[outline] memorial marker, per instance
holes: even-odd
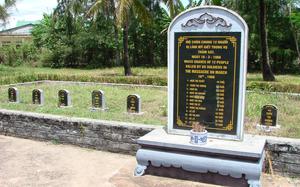
[[[273,128],[278,127],[277,123],[278,119],[278,110],[276,106],[272,105],[266,105],[262,107],[261,116],[260,125],[264,127],[271,128],[269,127]]]
[[[34,89],[32,92],[32,103],[35,104],[40,105],[44,105],[44,94],[43,90],[39,89]]]
[[[177,19],[169,29],[169,39],[168,43],[169,49],[168,59],[169,73],[168,77],[169,99],[168,132],[175,134],[188,134],[193,122],[200,122],[205,124],[210,136],[230,139],[241,140],[242,136],[244,116],[247,51],[248,30],[245,22],[241,19],[237,18],[237,15],[232,13],[224,13],[219,10],[213,11],[213,7],[197,11],[192,11],[188,13],[183,17]]]
[[[9,102],[14,103],[19,103],[20,101],[19,97],[19,93],[18,89],[14,87],[10,87],[8,90],[8,98]]]
[[[105,98],[104,91],[100,90],[94,90],[92,93],[92,109],[99,109],[103,110],[107,109],[104,107],[106,107],[105,102]]]
[[[141,176],[150,165],[158,170],[162,167],[168,167],[175,166],[187,171],[203,173],[211,171],[223,175],[246,179],[250,186],[260,186],[260,178],[264,162],[266,138],[257,136],[247,136],[243,139],[244,108],[245,102],[248,28],[244,20],[236,13],[228,9],[216,6],[200,6],[185,11],[176,17],[170,24],[168,34],[168,133],[163,129],[156,129],[136,140],[140,147],[135,156],[138,164],[135,170],[135,176]],[[190,144],[192,125],[198,123],[207,129],[209,138],[204,146]],[[189,138],[181,135],[190,135]],[[241,141],[228,141],[228,139]],[[219,139],[209,139],[214,137]]]
[[[141,100],[139,95],[135,94],[131,95],[130,94],[127,98],[127,112],[130,113],[139,113],[137,114],[141,113]]]
[[[64,89],[65,90],[60,90],[58,93],[59,102],[58,106],[61,107],[67,107],[71,106],[71,97],[69,91]]]

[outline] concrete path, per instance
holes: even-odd
[[[147,175],[142,177],[133,177],[133,171],[136,165],[135,157],[131,156],[92,150],[66,145],[56,145],[50,142],[40,142],[4,136],[0,136],[0,187],[48,186],[62,186],[66,187],[71,186],[87,187],[94,186],[109,187],[113,186],[128,187],[168,186],[177,187],[188,186],[199,187],[208,187],[215,186],[201,183],[174,179]],[[263,180],[263,186],[270,187],[287,187],[300,186],[300,181],[296,179],[292,179],[275,176],[264,175]]]

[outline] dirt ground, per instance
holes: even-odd
[[[207,184],[169,178],[147,175],[140,177],[134,177],[133,172],[136,165],[135,157],[131,156],[86,149],[68,145],[56,145],[50,142],[41,142],[4,136],[0,136],[0,187],[48,186],[81,187],[90,186],[113,187],[111,186],[130,187],[166,186],[179,187],[203,187],[216,186]],[[300,180],[277,176],[263,175],[262,183],[264,187],[293,187],[300,186]]]

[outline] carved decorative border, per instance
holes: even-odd
[[[167,168],[173,167],[176,168],[181,168],[182,170],[199,173],[205,174],[209,172],[212,173],[217,173],[224,176],[230,176],[234,178],[242,178],[243,174],[248,183],[252,187],[260,187],[261,185],[260,177],[265,157],[265,153],[264,149],[259,157],[258,161],[254,162],[250,162],[246,160],[241,160],[229,158],[219,158],[207,157],[202,155],[192,154],[184,151],[176,153],[165,151],[163,150],[164,146],[158,148],[160,149],[152,148],[141,148],[137,151],[136,155],[136,159],[138,164],[134,172],[134,176],[140,176],[144,175],[147,169],[150,165],[156,168],[162,167]],[[207,153],[210,151],[203,151]],[[246,170],[243,168],[248,168]]]
[[[213,15],[206,13],[203,14],[199,16],[201,17],[197,18],[194,18],[189,20],[184,24],[182,24],[182,27],[186,28],[189,27],[197,27],[197,26],[205,24],[205,23],[210,24],[216,24],[216,27],[220,27],[229,28],[233,25],[231,23],[227,23],[223,18],[219,17],[214,17]]]

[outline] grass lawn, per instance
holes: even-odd
[[[37,84],[39,85],[19,86],[21,100],[21,104],[12,104],[7,102],[7,91],[8,87],[0,87],[0,108],[52,114],[67,116],[81,117],[107,120],[120,121],[159,125],[167,125],[167,91],[162,89],[152,88],[111,86],[95,85],[83,85],[59,84]],[[280,130],[272,133],[271,135],[298,138],[300,138],[300,97],[281,95],[267,94],[255,92],[247,93],[247,101],[246,124],[245,128],[247,133],[264,134],[255,129],[256,124],[259,122],[261,107],[266,104],[274,104],[278,106],[279,110],[279,124],[282,126]],[[96,89],[101,89],[105,92],[108,110],[107,112],[90,112],[91,100],[91,91]],[[146,113],[142,115],[128,115],[126,112],[126,97],[130,94],[140,94],[142,101],[142,111]],[[66,89],[70,91],[72,96],[72,108],[58,108],[57,105],[58,101],[57,96],[57,92],[61,89]],[[31,91],[36,88],[43,89],[45,94],[45,106],[36,106],[31,104]]]
[[[110,120],[130,122],[161,125],[166,123],[167,92],[165,90],[155,89],[124,87],[102,86],[73,85],[53,84],[39,84],[36,86],[21,86],[17,87],[20,93],[21,104],[17,104],[7,103],[7,88],[0,87],[0,108],[35,112],[68,116],[81,117],[96,119]],[[90,108],[91,106],[91,91],[100,89],[104,91],[106,100],[106,106],[110,109],[106,112],[99,111],[91,112]],[[126,99],[129,94],[138,94],[141,96],[142,104],[142,112],[146,112],[142,115],[128,115],[126,112]],[[70,91],[72,107],[68,108],[58,108],[58,91],[61,89],[66,89]],[[45,106],[37,106],[32,104],[32,90],[36,88],[42,89],[44,91],[45,99]]]
[[[275,104],[278,108],[278,123],[281,127],[280,129],[270,133],[265,134],[267,135],[271,135],[287,137],[296,138],[300,138],[300,96],[292,96],[285,94],[281,94],[259,93],[251,92],[247,93],[246,108],[246,127],[245,125],[246,132],[258,134],[264,134],[257,130],[256,130],[255,126],[260,120],[261,107],[266,104]]]
[[[167,85],[167,67],[153,68],[132,68],[133,76],[127,77],[123,76],[123,68],[119,67],[99,69],[86,70],[76,69],[66,69],[36,68],[23,66],[14,68],[6,66],[0,65],[0,85],[17,83],[24,82],[28,82],[40,80],[53,80],[70,81],[93,82],[106,82],[115,83],[138,84],[156,85],[165,86]],[[247,90],[258,90],[282,92],[293,92],[300,93],[300,75],[276,75],[276,82],[263,82],[261,73],[251,73],[247,75]]]

